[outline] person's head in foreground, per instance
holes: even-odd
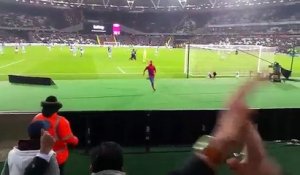
[[[109,174],[124,174],[126,173],[122,172],[123,166],[123,152],[121,147],[118,143],[114,142],[102,142],[98,147],[94,148],[91,152],[91,169],[92,175]]]
[[[42,130],[45,130],[45,132],[48,128],[49,130],[50,124],[48,122],[44,121],[37,121],[30,123],[30,124],[27,129],[28,135],[30,139],[37,139],[39,140],[41,136],[42,132]]]

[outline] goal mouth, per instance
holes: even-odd
[[[277,47],[268,47],[256,45],[212,45],[214,44],[205,45],[189,44],[191,45],[186,45],[184,61],[184,73],[189,77],[211,77],[208,75],[214,72],[218,73],[216,77],[252,77],[257,76],[266,75],[271,72],[270,65],[274,63],[274,56],[276,52]]]
[[[259,73],[251,71],[247,72],[222,72],[221,76],[217,71],[216,77],[219,78],[240,78],[245,77],[243,78],[260,77],[269,75],[266,73]],[[198,72],[194,72],[189,74],[189,76],[193,78],[212,78],[208,75],[211,74],[212,76],[213,72],[209,72],[206,74],[205,74]]]

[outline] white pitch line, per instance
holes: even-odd
[[[0,69],[3,68],[16,64],[17,64],[24,61],[26,59],[23,59],[21,60],[7,64],[0,67]]]
[[[123,74],[127,74],[126,73],[122,68],[118,66],[119,67],[117,67],[119,71]]]

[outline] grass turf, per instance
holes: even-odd
[[[137,48],[137,61],[129,61],[130,52],[130,48],[113,48],[112,59],[108,58],[107,52],[106,48],[92,47],[85,48],[85,52],[83,57],[78,56],[73,56],[68,47],[54,47],[51,52],[44,46],[31,46],[26,48],[26,53],[20,53],[16,54],[13,47],[4,47],[4,55],[0,55],[0,80],[7,80],[7,74],[16,74],[34,76],[43,76],[50,77],[54,79],[63,79],[67,80],[80,79],[118,78],[140,78],[143,70],[147,62],[143,62],[143,56],[144,48]],[[195,51],[191,50],[191,71],[201,71],[204,75],[211,71],[217,71],[220,76],[231,71],[233,77],[236,71],[247,72],[251,70],[256,70],[257,66],[257,58],[248,55],[244,53],[240,53],[239,55],[224,53],[225,57],[213,51],[197,50]],[[146,48],[147,58],[153,60],[158,70],[157,78],[184,78],[185,76],[183,72],[184,68],[184,49],[169,49],[163,48],[159,49],[159,53],[155,55],[155,48]],[[289,70],[291,62],[291,57],[284,54],[276,54],[275,59],[284,67]],[[294,62],[294,67],[293,76],[300,77],[300,59],[296,58]],[[201,61],[194,61],[199,59]]]
[[[52,87],[19,85],[13,85],[7,82],[0,82],[2,92],[0,96],[2,102],[0,106],[1,111],[23,111],[31,112],[40,110],[40,101],[44,100],[46,96],[52,94],[57,96],[64,105],[61,111],[76,111],[129,110],[185,110],[218,109],[223,108],[224,100],[236,89],[238,85],[245,81],[243,79],[223,78],[214,80],[210,79],[157,79],[157,92],[152,92],[149,82],[144,79],[125,79],[89,80],[56,80],[57,85]],[[260,88],[249,96],[249,101],[252,107],[259,108],[296,108],[300,107],[299,94],[300,83],[296,82],[287,82],[285,83],[268,83]]]
[[[85,54],[81,58],[78,54],[75,58],[67,47],[55,47],[50,51],[45,47],[41,46],[27,47],[26,54],[14,53],[14,48],[10,47],[4,50],[4,55],[0,55],[0,81],[1,92],[0,96],[2,101],[0,105],[0,111],[40,111],[39,104],[47,96],[52,94],[57,96],[64,104],[63,111],[92,110],[162,110],[166,109],[177,110],[200,109],[219,109],[223,107],[224,101],[237,87],[245,79],[226,78],[222,78],[214,80],[202,78],[200,79],[184,79],[183,69],[184,59],[184,49],[170,49],[160,48],[158,55],[155,55],[155,48],[147,48],[147,57],[152,59],[158,70],[156,80],[157,92],[152,93],[149,82],[141,75],[147,63],[142,61],[143,49],[138,49],[137,61],[129,61],[130,48],[113,48],[113,59],[108,59],[106,48],[90,47],[85,49]],[[288,82],[280,84],[272,84],[261,88],[251,96],[249,100],[252,106],[258,108],[296,108],[300,106],[299,97],[299,83],[295,82]],[[44,76],[53,78],[57,86],[50,87],[27,85],[14,85],[7,82],[7,74],[15,74],[33,76]],[[228,72],[228,64],[232,64],[238,59],[223,59],[221,63],[219,58],[212,57],[207,61],[207,65],[216,64],[221,71]],[[281,54],[277,54],[275,59],[286,68],[290,63],[290,57]],[[294,76],[300,75],[300,59],[296,58],[294,66],[295,69]],[[235,66],[243,65],[247,59],[239,59],[239,64],[234,63]],[[198,53],[206,56],[207,53]]]
[[[54,79],[63,79],[67,80],[80,79],[118,78],[138,78],[142,77],[142,73],[147,63],[141,59],[143,54],[143,49],[138,49],[137,55],[138,61],[129,61],[130,53],[130,48],[113,48],[113,58],[109,59],[105,48],[93,47],[85,48],[85,52],[83,57],[78,56],[73,56],[68,47],[54,47],[50,53],[46,47],[28,47],[25,54],[20,54],[22,53],[15,54],[12,48],[6,48],[4,55],[0,56],[0,60],[1,80],[7,80],[7,74],[16,74],[36,76],[43,76],[50,77]],[[159,54],[159,56],[155,56],[154,49],[148,49],[147,53],[147,57],[153,60],[158,69],[159,74],[156,75],[159,77],[183,77],[183,60],[184,50],[180,49],[168,50],[170,49],[163,49]]]

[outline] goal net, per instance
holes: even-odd
[[[103,46],[120,46],[120,42],[103,42]]]
[[[240,76],[253,76],[258,73],[266,73],[272,70],[269,66],[274,62],[274,55],[276,51],[276,47],[268,47],[253,45],[199,45],[189,44],[191,45],[186,45],[185,56],[184,73],[190,76],[207,76],[209,73],[216,72],[218,76],[236,76],[237,74]]]

